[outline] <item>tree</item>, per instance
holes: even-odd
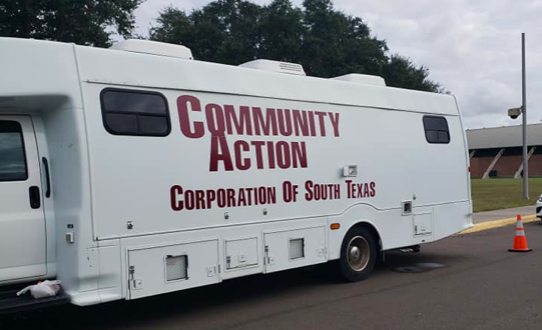
[[[305,11],[304,20],[308,30],[303,46],[303,64],[307,72],[313,75],[324,77],[332,77],[354,72],[379,75],[387,60],[386,52],[387,48],[386,42],[371,37],[369,28],[360,18],[349,16],[341,12],[334,10],[331,0],[305,0],[303,4]]]
[[[416,67],[410,59],[403,57],[398,54],[392,55],[390,60],[384,68],[382,74],[386,81],[387,85],[397,87],[443,93],[444,89],[440,84],[428,79],[429,71],[426,67],[422,66]]]
[[[383,76],[391,86],[438,92],[443,91],[440,85],[428,79],[429,71],[425,66],[416,67],[410,59],[396,55],[389,56],[387,43],[372,36],[369,28],[361,18],[347,15],[334,9],[332,0],[304,0],[302,8],[294,7],[290,0],[273,0],[268,6],[260,6],[245,0],[217,0],[189,14],[170,6],[161,11],[157,20],[158,25],[150,30],[150,39],[184,45],[192,49],[195,58],[203,60],[236,65],[258,58],[300,63],[308,75],[320,77],[333,77],[351,73],[361,73]]]
[[[0,36],[42,39],[76,43],[79,44],[106,47],[111,44],[110,36],[115,32],[126,38],[131,36],[134,26],[134,20],[133,11],[145,0],[35,0],[31,1],[25,0],[0,0]]]
[[[185,45],[192,49],[195,58],[202,59],[208,61],[230,64],[237,64],[254,59],[259,43],[259,31],[258,26],[262,9],[259,5],[244,0],[217,0],[200,9],[194,11],[189,15],[182,11],[170,6],[161,11],[157,20],[158,25],[150,30],[151,39],[166,42]]]
[[[303,11],[298,8],[294,8],[292,4],[289,0],[275,0],[267,6],[262,9],[262,14],[259,26],[260,34],[260,39],[259,46],[256,57],[259,58],[270,59],[289,62],[300,62],[302,58],[302,50],[303,40],[307,30],[303,22]]]
[[[195,30],[193,21],[187,16],[185,12],[170,6],[162,10],[159,17],[157,18],[158,28],[151,28],[150,34],[152,38],[167,43],[188,45],[186,46],[190,47],[193,45],[194,41]]]

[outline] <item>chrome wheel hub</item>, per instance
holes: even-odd
[[[364,270],[367,266],[369,262],[370,256],[370,251],[369,244],[365,238],[361,236],[354,236],[350,241],[347,247],[348,263],[352,270],[359,272]]]

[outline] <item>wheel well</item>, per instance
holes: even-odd
[[[351,227],[351,229],[350,230],[354,228],[363,228],[369,231],[373,236],[378,245],[379,251],[382,251],[382,243],[381,238],[378,232],[375,227],[371,224],[366,222],[360,222]]]

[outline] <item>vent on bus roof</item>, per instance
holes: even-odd
[[[185,46],[165,43],[153,41],[134,39],[129,39],[118,43],[110,47],[110,49],[121,50],[139,53],[156,55],[184,59],[188,59],[192,60],[193,58],[191,50]]]
[[[298,75],[304,76],[306,75],[302,66],[302,65],[294,63],[282,62],[270,60],[259,59],[248,62],[238,65],[241,67],[251,68],[282,73]]]
[[[380,76],[368,75],[360,74],[352,73],[354,74],[349,74],[337,77],[331,78],[331,79],[351,82],[358,83],[375,85],[382,86],[386,86],[385,80],[381,77]]]

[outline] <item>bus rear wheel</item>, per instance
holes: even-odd
[[[341,255],[339,263],[341,273],[346,280],[353,282],[364,280],[369,277],[373,270],[376,262],[377,256],[375,237],[366,229],[362,227],[354,227],[348,232],[343,241],[341,251]]]

